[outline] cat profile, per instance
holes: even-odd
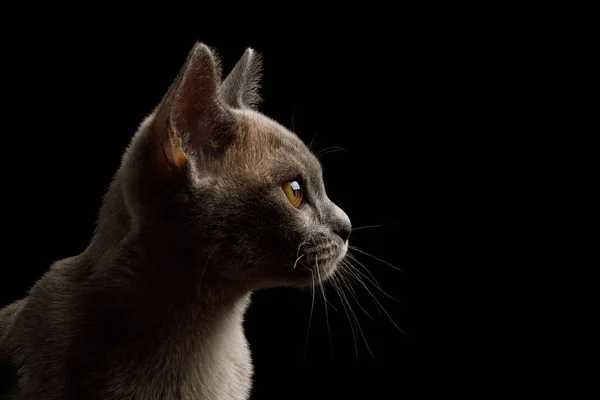
[[[81,254],[55,262],[24,298],[0,310],[0,376],[3,399],[106,399],[200,399],[213,400],[250,398],[253,370],[249,348],[243,330],[243,319],[252,291],[280,286],[305,287],[330,278],[346,254],[351,227],[349,217],[327,197],[318,160],[297,136],[257,110],[261,58],[249,48],[223,81],[216,52],[201,42],[195,44],[180,72],[158,106],[139,126],[107,191],[90,244]]]

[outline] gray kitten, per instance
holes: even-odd
[[[91,242],[82,254],[55,262],[47,273],[32,287],[27,297],[0,310],[0,364],[6,399],[144,399],[248,399],[253,371],[248,345],[243,332],[243,319],[251,291],[278,286],[304,287],[331,276],[346,253],[351,226],[348,216],[327,198],[319,162],[299,138],[274,121],[256,111],[260,59],[252,49],[248,49],[223,82],[217,57],[205,44],[197,43],[189,54],[186,63],[158,107],[141,124],[122,159],[122,163],[107,192]]]

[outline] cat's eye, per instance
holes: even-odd
[[[282,188],[288,199],[294,207],[298,208],[301,204],[303,199],[303,193],[302,188],[299,182],[295,180],[289,181],[284,184]]]

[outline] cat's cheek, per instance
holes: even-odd
[[[316,219],[315,213],[311,206],[307,204],[302,204],[297,210],[297,218],[299,218],[302,223],[303,227],[309,228],[313,223],[314,225],[315,217]]]

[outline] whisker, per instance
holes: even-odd
[[[325,152],[331,150],[346,150],[340,147],[332,146],[334,147],[328,147],[317,152],[316,155],[318,157]]]
[[[391,299],[395,301],[400,303],[400,301],[395,298],[382,289],[378,282],[369,270],[359,261],[350,254],[348,254],[349,258],[358,263],[372,278],[371,279],[367,276],[354,265],[350,264],[350,266],[355,272],[359,274],[363,277],[377,289],[382,293]]]
[[[334,311],[339,312],[339,310],[328,300],[330,299],[326,299],[327,306],[328,304]]]
[[[307,244],[307,243],[308,242],[304,241],[300,243],[298,247],[296,256],[298,257],[299,252],[302,245]]]
[[[358,279],[359,281],[371,296],[376,304],[377,304],[396,328],[404,334],[406,335],[406,334],[395,322],[391,317],[387,311],[379,301],[369,289],[368,287],[362,280]],[[359,272],[355,267],[350,264],[353,268],[354,271]],[[352,270],[348,270],[349,272]],[[353,276],[357,277],[356,275]]]
[[[311,283],[312,281],[311,287],[312,297],[311,306],[308,325],[307,330],[305,342],[305,347],[304,358],[306,361],[307,355],[307,350],[309,335],[312,319],[314,307],[315,299],[315,281],[314,272],[310,270],[311,274]]]
[[[350,293],[358,305],[365,315],[367,315],[370,319],[374,320],[374,319],[363,307],[360,303],[357,296],[355,291],[350,282],[351,276],[346,275],[347,271],[342,268],[339,272],[340,277],[343,282],[343,283]],[[345,263],[342,265],[347,266]]]
[[[387,226],[396,225],[396,223],[386,223],[382,224],[374,225],[355,227],[357,228],[352,228],[351,232],[352,231],[353,232],[357,230],[368,229],[377,228]]]
[[[356,335],[353,323],[351,319],[343,299],[344,299],[344,295],[343,290],[340,289],[338,285],[338,277],[334,275],[331,281],[333,287],[341,301],[342,306],[346,314],[350,327],[353,338],[354,347],[357,360],[358,360],[358,348],[357,344]]]
[[[319,283],[324,301],[324,307],[326,318],[326,323],[327,327],[330,346],[330,347],[332,358],[334,358],[333,347],[331,336],[330,328],[328,318],[327,303],[328,305],[322,279],[319,270],[318,262],[318,258],[316,257],[315,256],[316,269]]]
[[[316,137],[316,133],[315,133],[312,138],[310,143],[308,147],[310,148],[308,149],[311,149],[314,141]]]
[[[368,344],[368,342],[359,321],[359,319],[353,309],[343,289],[344,285],[348,288],[353,292],[353,290],[346,280],[342,279],[341,284],[342,284],[342,288],[341,292],[343,296],[343,299],[346,303],[354,319],[362,338],[369,353],[374,360],[374,356]],[[364,312],[368,315],[358,301],[358,299],[353,295],[359,306]],[[356,355],[358,360],[358,352],[356,348]],[[344,276],[340,273],[340,277]],[[356,347],[356,341],[354,346]]]
[[[354,261],[360,265],[370,277],[371,279],[368,281],[375,286],[380,287],[379,283],[375,277],[368,268],[357,259],[354,255],[349,252],[347,254],[348,259]],[[364,277],[368,279],[366,276]]]
[[[342,151],[346,151],[346,149],[340,147],[336,147],[334,148],[328,148],[319,152],[316,156],[320,159],[326,155],[332,153]]]
[[[307,254],[304,254],[302,255],[296,259],[296,260],[293,267],[295,269],[299,260]]]
[[[385,264],[393,268],[402,272],[404,272],[403,270],[395,266],[388,262],[381,259],[358,248],[354,246],[348,246],[349,248],[367,256],[371,257],[376,260]]]
[[[331,303],[329,299],[324,297],[325,303],[330,307],[336,312],[339,312],[339,310]],[[323,282],[319,289],[320,289],[323,294],[325,294],[325,286],[327,283],[328,282]]]
[[[291,131],[294,132],[295,132],[294,125],[294,119],[296,111],[296,108],[294,108],[291,119]]]
[[[369,353],[374,360],[375,357],[372,352],[364,332],[360,324],[359,318],[354,311],[351,304],[343,289],[344,287],[348,288],[353,291],[351,287],[345,279],[341,279],[340,284],[343,288],[339,292],[343,295],[339,298],[342,300],[342,304],[346,303],[354,321],[362,338],[366,348]],[[356,334],[353,334],[354,340],[354,346],[356,353],[356,358],[358,361],[358,344],[356,338]],[[362,306],[356,297],[354,297],[359,307],[364,311]],[[343,270],[340,270],[339,278],[343,278]]]
[[[371,292],[369,288],[364,282],[360,275],[357,274],[357,269],[352,264],[348,263],[348,268],[346,269],[346,273],[360,283],[367,291],[371,296],[373,298],[375,298],[374,294]],[[376,308],[380,315],[383,315],[380,309],[379,308],[379,304],[378,302],[374,302]]]

